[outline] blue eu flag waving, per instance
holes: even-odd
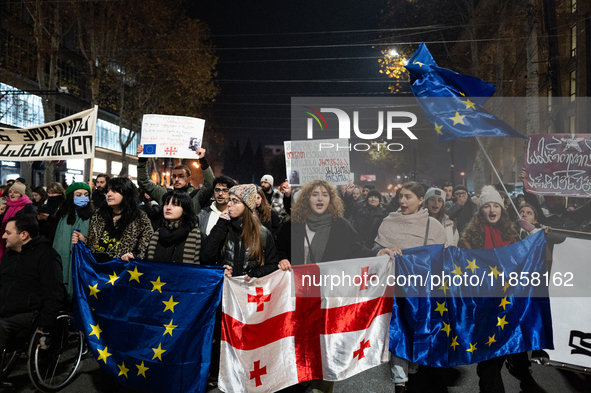
[[[84,331],[91,349],[101,366],[120,384],[140,391],[163,392],[205,392],[211,357],[211,347],[216,309],[221,301],[223,280],[223,268],[186,264],[164,263],[148,261],[132,261],[125,263],[118,258],[104,263],[96,263],[90,250],[80,241],[74,246],[73,263],[75,310],[75,318],[79,328]]]
[[[405,66],[410,74],[412,91],[427,116],[428,120],[433,124],[436,135],[439,141],[445,141],[457,138],[476,136],[497,136],[514,137],[527,139],[503,121],[487,112],[482,107],[495,90],[495,86],[474,77],[459,74],[450,70],[438,67],[435,61],[424,43],[421,43],[418,50],[414,53]]]

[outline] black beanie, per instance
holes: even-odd
[[[468,194],[468,190],[466,186],[462,185],[456,185],[453,189],[452,195],[453,193],[454,195],[456,191],[462,190],[467,192]]]
[[[377,190],[373,189],[374,190],[370,190],[367,195],[367,199],[372,196],[377,197],[381,202],[381,197],[382,197],[381,193]]]

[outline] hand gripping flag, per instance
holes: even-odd
[[[75,317],[78,327],[84,331],[91,349],[101,366],[120,384],[140,391],[161,392],[205,392],[211,357],[211,347],[216,309],[221,299],[223,280],[223,268],[194,265],[132,260],[126,264],[118,258],[105,263],[97,263],[86,246],[80,242],[74,246],[73,267],[75,298]]]
[[[409,72],[411,80],[411,88],[421,107],[434,127],[438,141],[445,141],[457,138],[475,136],[497,136],[514,137],[527,139],[503,121],[487,112],[482,107],[495,90],[495,86],[474,77],[459,74],[447,69],[438,67],[425,44],[421,43],[418,50],[411,57],[405,67]]]
[[[428,246],[405,250],[401,258],[397,256],[398,274],[410,278],[406,285],[398,278],[398,289],[406,294],[406,298],[398,298],[394,307],[390,329],[390,350],[394,355],[422,365],[448,367],[479,362],[504,355],[542,349],[553,349],[552,323],[545,271],[546,244],[544,231],[540,231],[524,240],[511,245],[495,249],[479,250],[466,250],[440,245]],[[413,283],[409,280],[412,276],[416,277]]]
[[[379,257],[294,266],[292,272],[279,271],[246,283],[242,277],[226,278],[224,287],[220,377],[219,388],[225,392],[273,392],[300,382],[316,379],[335,381],[344,379],[387,361],[389,357],[387,339],[393,300],[386,280],[392,269],[392,263],[385,257]]]

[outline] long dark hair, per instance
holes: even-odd
[[[486,221],[481,209],[472,218],[462,234],[462,238],[474,246],[474,245],[482,243],[485,236],[485,227]],[[519,237],[513,226],[505,207],[501,206],[501,217],[497,223],[492,227],[500,230],[500,233],[503,240],[508,242],[513,243],[519,240]]]
[[[62,202],[59,207],[56,213],[56,217],[59,221],[62,217],[67,216],[67,223],[72,226],[76,220],[76,207],[74,203],[74,192],[71,192]],[[89,202],[85,207],[78,209],[77,215],[83,220],[87,220],[91,218],[95,210],[92,201],[89,194]]]
[[[267,200],[263,190],[262,188],[257,188],[257,193],[261,198],[261,202],[260,206],[256,208],[257,214],[258,212],[259,220],[262,222],[270,222],[272,218],[271,207]]]
[[[33,205],[37,207],[39,211],[40,211],[43,206],[48,198],[48,194],[43,187],[37,187],[32,190],[33,194],[34,193],[40,194],[41,198],[38,203],[36,202],[33,197]]]
[[[166,220],[164,216],[165,207],[170,201],[174,206],[179,206],[184,210],[181,218],[183,227],[190,231],[197,225],[197,219],[191,198],[187,192],[173,190],[169,190],[162,198],[162,213],[160,221],[160,226],[164,226]]]
[[[120,206],[121,210],[121,216],[117,223],[113,225],[113,214],[112,209],[106,202],[102,204],[98,211],[106,223],[105,228],[113,238],[120,238],[125,230],[133,221],[141,216],[141,211],[139,207],[139,199],[138,192],[134,184],[128,178],[120,177],[116,177],[108,180],[106,187],[107,192],[111,190],[120,194],[123,196]]]

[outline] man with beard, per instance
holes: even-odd
[[[589,201],[579,208],[571,211],[566,209],[566,199],[562,196],[545,196],[544,199],[546,207],[550,214],[545,215],[539,202],[535,195],[524,190],[524,194],[525,202],[531,205],[536,211],[540,224],[553,228],[578,231],[582,224],[589,222],[591,219],[591,201]],[[526,173],[523,168],[520,176],[523,182],[526,180]]]
[[[229,198],[229,189],[238,184],[236,181],[226,176],[215,177],[213,182],[214,198],[214,203],[209,206],[205,207],[197,214],[199,227],[201,232],[202,250],[203,251],[205,237],[207,237],[223,212],[227,210]]]
[[[110,180],[110,176],[106,174],[102,173],[96,177],[96,188],[92,195],[92,202],[96,210],[105,202],[106,196],[106,183]]]
[[[290,200],[291,188],[289,185],[282,185],[282,190],[277,190],[273,188],[274,179],[272,175],[266,174],[261,179],[260,183],[268,202],[280,217],[282,222],[286,220],[291,206]]]
[[[191,184],[191,169],[185,165],[178,165],[173,168],[171,173],[171,177],[173,181],[173,188],[177,191],[182,191],[190,194],[197,215],[201,210],[201,201],[205,202],[211,198],[213,187],[214,174],[207,161],[204,157],[206,151],[202,148],[198,148],[195,153],[199,159],[200,167],[203,172],[204,182],[203,186],[199,189],[194,188]],[[150,178],[148,173],[146,157],[139,157],[137,170],[138,174],[138,182],[145,190],[148,195],[159,204],[161,204],[163,196],[169,191],[166,187],[155,184]],[[139,156],[143,151],[143,146],[138,144],[137,153]]]

